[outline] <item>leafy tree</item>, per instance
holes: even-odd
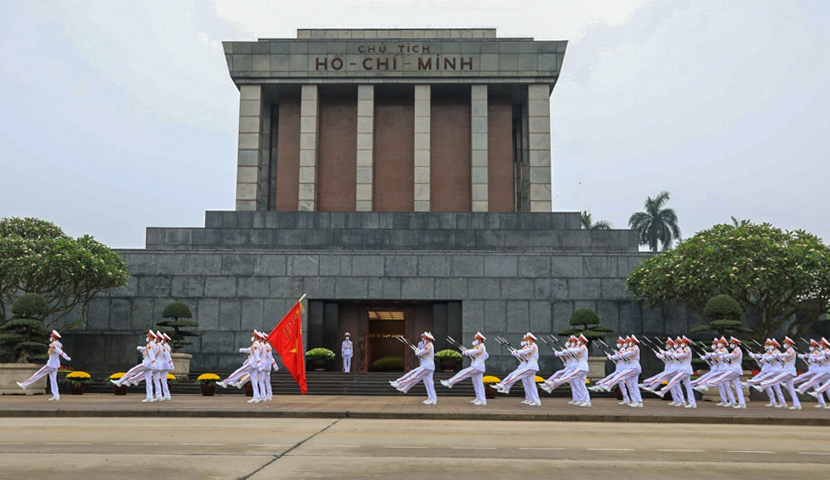
[[[600,325],[600,320],[596,312],[589,308],[580,308],[575,310],[570,320],[571,327],[563,330],[557,333],[558,336],[583,335],[589,340],[588,347],[590,353],[591,345],[591,341],[602,338],[614,330],[609,327]]]
[[[61,330],[66,330],[81,324],[86,317],[89,302],[95,295],[127,284],[129,272],[118,254],[88,235],[74,239],[68,236],[53,223],[35,218],[3,218],[0,222],[0,323],[7,317],[7,307],[20,292],[36,293],[42,295],[50,305],[45,320],[45,326],[62,325]]]
[[[752,223],[750,219],[740,219],[740,220],[733,216],[731,216],[732,224],[735,227],[739,227],[748,224]]]
[[[709,300],[704,308],[704,316],[708,321],[704,324],[691,329],[691,333],[717,332],[718,336],[726,337],[733,336],[741,336],[742,333],[751,333],[752,330],[742,325],[740,318],[743,312],[741,307],[735,299],[728,295],[722,294],[713,297]]]
[[[676,300],[705,317],[705,306],[712,296],[722,293],[731,294],[746,314],[756,340],[775,335],[780,328],[787,326],[788,335],[796,339],[811,327],[830,306],[830,250],[819,238],[804,231],[784,231],[767,224],[748,224],[738,227],[721,223],[682,242],[674,249],[646,260],[634,270],[627,280],[627,288],[635,297],[651,307],[672,300]]]
[[[662,244],[662,250],[665,251],[671,248],[673,241],[681,238],[677,215],[673,209],[664,207],[670,196],[669,192],[663,191],[654,198],[648,197],[645,202],[645,211],[634,213],[629,220],[629,227],[638,231],[641,245],[647,245],[654,252],[658,252],[658,244]]]
[[[28,293],[18,298],[12,306],[12,312],[14,316],[0,327],[0,356],[18,363],[28,363],[34,360],[43,360],[48,357],[47,353],[50,331],[43,326],[43,320],[48,313],[49,306],[46,300],[40,295]]]
[[[180,330],[183,328],[191,328],[199,326],[198,322],[187,320],[179,320],[182,318],[192,318],[192,313],[188,306],[184,303],[179,301],[174,301],[165,307],[162,313],[163,318],[173,320],[167,320],[155,323],[158,326],[172,328],[172,331],[168,330],[164,332],[168,334],[171,338],[170,346],[173,353],[177,352],[182,348],[193,343],[185,340],[188,337],[195,337],[200,335],[198,332],[190,330]]]
[[[611,227],[611,223],[605,220],[601,220],[594,222],[592,220],[592,215],[587,210],[581,212],[581,219],[582,229],[591,230],[609,230]]]

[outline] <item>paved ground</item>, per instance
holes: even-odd
[[[744,425],[700,425],[548,422],[333,419],[75,418],[6,418],[0,425],[0,478],[9,479],[58,478],[62,480],[85,479],[208,478],[233,479],[381,478],[386,479],[436,478],[471,479],[549,478],[589,480],[615,478],[623,479],[692,478],[721,479],[778,479],[825,478],[830,464],[830,444],[826,427],[795,427]]]
[[[708,402],[699,402],[697,409],[675,408],[660,400],[646,400],[645,407],[637,409],[618,405],[615,400],[607,398],[595,399],[593,408],[578,408],[566,404],[567,398],[543,398],[541,407],[521,406],[519,397],[502,397],[489,401],[487,406],[473,406],[466,397],[439,397],[439,405],[429,406],[421,404],[423,397],[406,395],[364,397],[356,396],[277,396],[273,402],[253,405],[246,403],[247,398],[240,395],[205,397],[198,395],[177,395],[172,401],[147,404],[141,403],[142,395],[85,394],[80,396],[63,395],[60,402],[49,402],[47,396],[0,396],[0,417],[107,417],[243,417],[266,418],[346,418],[560,421],[695,423],[830,426],[830,410],[813,408],[816,403],[805,403],[802,411],[794,411],[766,408],[759,402],[752,402],[746,410],[725,409]]]

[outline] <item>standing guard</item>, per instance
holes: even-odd
[[[351,341],[349,332],[345,332],[344,339],[341,346],[341,353],[343,360],[343,373],[350,373],[351,365],[353,354],[353,342]]]

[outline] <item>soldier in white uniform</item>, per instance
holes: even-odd
[[[344,339],[341,346],[341,353],[343,360],[343,369],[344,373],[349,373],[350,371],[353,354],[353,343],[350,339],[350,335],[349,332],[345,332]]]
[[[429,332],[424,332],[421,337],[422,339],[421,347],[415,353],[419,358],[420,365],[402,377],[394,381],[390,381],[390,384],[399,391],[406,393],[416,384],[420,381],[423,381],[427,392],[427,399],[423,403],[429,405],[433,405],[437,404],[437,396],[435,392],[433,376],[435,368],[434,361],[434,336]]]
[[[750,357],[756,360],[760,368],[759,373],[751,379],[747,380],[747,385],[751,386],[753,382],[757,384],[764,378],[768,378],[773,374],[774,364],[778,363],[774,358],[771,352],[773,345],[770,339],[766,339],[763,353],[750,353]],[[771,407],[780,408],[776,395],[783,400],[783,394],[780,389],[780,386],[776,385],[764,389],[769,399],[769,403],[764,407]]]
[[[162,370],[160,374],[161,392],[156,391],[156,399],[162,401],[167,400],[171,400],[170,392],[167,377],[168,373],[174,369],[171,353],[171,347],[169,343],[172,339],[165,333],[157,332],[161,337],[161,342],[160,346]]]
[[[819,346],[816,350],[814,355],[818,364],[818,371],[822,378],[827,379],[824,384],[815,387],[814,391],[808,393],[819,400],[819,406],[823,406],[830,409],[830,404],[824,402],[823,397],[825,395],[830,402],[830,373],[830,341],[823,337],[819,342]]]
[[[149,331],[146,338],[146,345],[136,347],[142,354],[143,359],[141,363],[131,368],[120,380],[111,380],[112,383],[118,386],[133,384],[137,384],[139,378],[142,378],[146,384],[146,394],[145,399],[141,402],[146,403],[156,401],[153,395],[153,377],[154,367],[156,363],[155,346],[156,335],[154,331]]]
[[[540,406],[541,404],[537,387],[534,380],[539,368],[538,363],[539,353],[535,335],[529,332],[522,338],[528,342],[525,347],[512,353],[520,362],[519,367],[506,377],[503,381],[492,386],[500,393],[508,394],[512,385],[516,382],[528,377],[532,386],[525,385],[526,391],[526,395],[529,394],[529,398],[526,403],[532,406]]]
[[[486,405],[485,391],[482,378],[485,371],[485,362],[489,357],[485,345],[486,338],[478,331],[474,337],[472,344],[473,348],[461,350],[462,355],[470,357],[472,361],[470,367],[463,369],[448,380],[442,380],[441,383],[444,387],[450,388],[463,379],[470,378],[473,384],[476,397],[472,402],[475,405]]]
[[[63,352],[61,343],[59,340],[61,337],[57,331],[53,330],[50,337],[50,343],[48,349],[48,359],[46,365],[33,374],[29,379],[24,382],[17,382],[18,386],[25,390],[32,384],[41,378],[48,375],[49,377],[52,396],[49,401],[58,401],[60,398],[57,379],[57,372],[60,366],[60,357],[71,362],[71,358]]]
[[[774,385],[782,385],[786,387],[791,398],[793,405],[788,409],[793,410],[801,410],[801,406],[800,401],[794,387],[793,380],[797,375],[795,364],[797,357],[794,348],[795,342],[788,337],[785,337],[784,342],[785,351],[778,354],[777,356],[782,365],[780,372],[768,379],[764,380],[759,384],[762,389]]]
[[[264,379],[264,385],[265,389],[264,393],[266,401],[271,401],[273,397],[271,381],[271,373],[279,370],[278,365],[273,355],[273,348],[264,333],[260,332],[260,334],[263,339],[263,356],[265,368],[263,373]]]
[[[589,369],[587,361],[588,356],[587,339],[583,334],[573,339],[576,341],[569,341],[565,350],[556,353],[557,356],[567,358],[569,363],[567,373],[561,375],[553,381],[549,379],[544,382],[541,388],[549,393],[554,389],[566,382],[570,383],[572,395],[572,401],[567,403],[581,407],[591,407],[591,402],[590,395],[585,385],[587,376]]]
[[[254,392],[253,397],[247,403],[259,403],[265,400],[260,389],[260,378],[259,371],[262,361],[262,352],[263,348],[261,343],[262,338],[256,329],[252,334],[251,340],[252,344],[250,348],[240,348],[238,352],[248,354],[248,356],[242,366],[225,379],[216,384],[226,389],[229,385],[240,389],[245,382],[250,381]]]
[[[615,371],[604,378],[596,382],[594,386],[587,389],[596,392],[603,390],[605,385],[609,384],[613,378],[618,378],[621,373],[626,367],[626,362],[620,358],[616,360],[612,360],[615,364]],[[621,405],[628,405],[632,404],[625,382],[617,382],[622,396],[622,401],[618,403]],[[609,358],[616,355],[625,347],[625,339],[619,336],[616,344],[617,350],[610,355]]]

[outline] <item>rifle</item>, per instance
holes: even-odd
[[[446,337],[448,343],[449,343],[457,348],[463,352],[467,350],[467,348],[450,336]]]
[[[502,337],[496,337],[497,342],[508,349],[511,353],[511,354],[515,354],[519,351],[512,347],[508,341]],[[520,355],[519,356],[521,362],[525,362],[528,360],[527,359]]]
[[[402,336],[398,336],[394,338],[396,338],[402,343],[406,345],[410,348],[415,352],[418,352],[418,347],[410,342],[405,338]]]

